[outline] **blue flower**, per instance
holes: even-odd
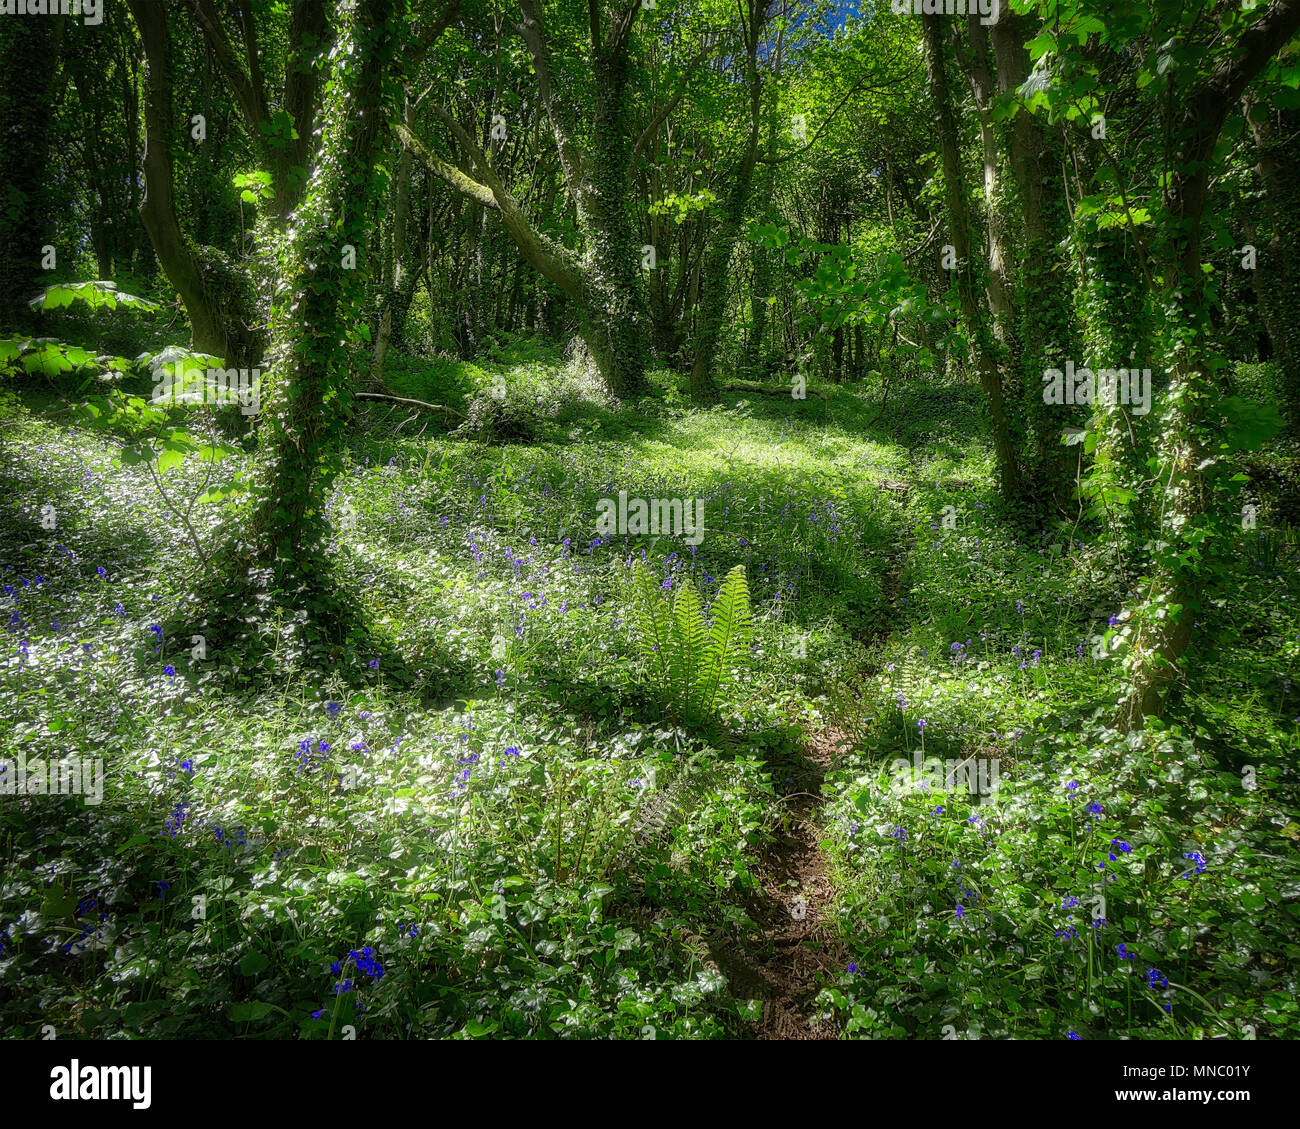
[[[1136,959],[1138,955],[1129,951],[1126,944],[1121,942],[1116,947],[1117,953],[1120,959]]]
[[[966,915],[965,908],[959,904],[955,908],[955,918],[959,920],[964,919]]]
[[[1199,852],[1194,851],[1189,853],[1185,853],[1183,857],[1193,861],[1195,865],[1195,874],[1199,875],[1206,871],[1206,864],[1203,855]],[[1192,876],[1192,871],[1187,871],[1180,878],[1184,880],[1190,880]]]
[[[1081,1041],[1081,1036],[1074,1032],[1072,1031],[1067,1033],[1067,1039],[1071,1041]]]
[[[312,1019],[319,1021],[323,1017],[324,1013],[324,1009],[322,1008],[312,1013]]]
[[[174,678],[176,673],[174,666],[169,664],[164,667],[163,673],[170,678]]]
[[[342,708],[340,704],[336,702],[331,701],[326,703],[325,708],[327,713],[331,719],[335,717]]]
[[[1168,980],[1160,971],[1154,968],[1149,968],[1146,973],[1149,987],[1154,988],[1158,985],[1164,988],[1168,988]]]

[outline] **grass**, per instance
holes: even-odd
[[[1165,727],[1125,740],[1106,727],[1121,681],[1093,642],[1129,591],[1096,531],[1061,526],[1027,541],[998,511],[973,387],[910,384],[892,392],[890,417],[873,426],[875,392],[828,388],[829,400],[733,397],[709,412],[686,408],[670,374],[655,374],[657,398],[618,410],[551,351],[506,349],[473,365],[394,360],[390,390],[457,408],[496,403],[451,438],[385,404],[363,409],[328,504],[335,533],[321,566],[352,616],[344,644],[318,636],[292,594],[271,591],[239,642],[202,639],[185,598],[199,570],[193,550],[142,468],[114,465],[114,442],[4,399],[3,587],[9,618],[0,719],[5,756],[103,758],[103,803],[67,796],[0,797],[0,984],[0,1035],[31,1038],[47,1023],[63,1037],[477,1037],[709,1038],[750,1033],[759,1004],[734,991],[711,954],[757,944],[764,874],[784,811],[773,780],[816,733],[845,736],[823,786],[822,851],[834,892],[824,911],[849,958],[808,1007],[847,1037],[1063,1037],[1296,1036],[1296,711],[1289,684],[1300,639],[1291,543],[1246,566],[1234,606],[1217,609],[1182,705]],[[689,576],[707,602],[732,566],[746,567],[755,628],[714,717],[685,733],[648,687],[629,608],[631,566],[642,559],[671,584]],[[617,494],[704,499],[706,536],[695,551],[676,537],[595,537],[597,501]],[[915,756],[998,762],[996,796],[900,787],[894,761]],[[207,547],[226,535],[220,507],[198,505],[195,526]],[[166,477],[173,501],[197,491],[204,471],[184,464]]]

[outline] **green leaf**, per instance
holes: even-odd
[[[243,956],[239,963],[239,970],[242,975],[250,977],[265,970],[269,964],[269,959],[264,953],[252,951]]]

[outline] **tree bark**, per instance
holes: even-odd
[[[346,356],[339,344],[358,323],[366,289],[362,264],[372,245],[369,228],[380,181],[372,160],[385,116],[382,75],[392,61],[395,44],[394,0],[369,0],[357,6],[348,34],[356,44],[351,52],[343,48],[325,109],[321,149],[304,196],[289,225],[288,272],[282,283],[272,318],[271,369],[264,389],[250,526],[252,559],[264,566],[296,564],[304,573],[312,571],[325,530],[322,514],[324,493],[333,474],[333,457],[351,398],[345,372]],[[345,268],[342,248],[355,247],[358,269]]]
[[[1211,385],[1208,373],[1209,285],[1202,269],[1202,226],[1215,150],[1229,107],[1236,107],[1247,86],[1300,28],[1300,0],[1275,0],[1174,112],[1172,173],[1167,193],[1169,219],[1159,251],[1164,281],[1165,337],[1173,346],[1175,360],[1166,415],[1166,488],[1168,500],[1162,532],[1173,542],[1196,546],[1196,533],[1204,523],[1206,490],[1202,467],[1206,427],[1203,408]],[[1117,729],[1131,731],[1164,707],[1164,693],[1178,675],[1177,664],[1192,641],[1195,613],[1201,604],[1199,572],[1182,557],[1159,568],[1142,609],[1134,642],[1128,694],[1116,717]]]
[[[179,226],[176,213],[171,152],[172,87],[168,66],[168,31],[165,6],[146,0],[127,0],[140,35],[145,56],[144,90],[145,144],[142,161],[146,193],[140,203],[140,215],[164,274],[180,296],[190,322],[192,346],[197,351],[226,359],[229,352],[229,336],[221,324],[217,308],[202,279],[198,262]]]
[[[960,153],[950,94],[944,64],[939,16],[922,15],[923,33],[928,78],[937,119],[950,233],[957,261],[956,278],[959,299],[974,361],[988,410],[1001,492],[1008,500],[1020,498],[1022,488],[1019,469],[1005,411],[1003,383],[996,347],[985,312],[981,307],[972,254],[972,221],[960,159]]]

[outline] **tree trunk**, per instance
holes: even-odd
[[[381,79],[394,54],[394,0],[372,0],[356,6],[354,20],[343,33],[357,44],[351,53],[341,48],[325,111],[321,150],[302,201],[289,226],[288,273],[272,316],[271,370],[265,382],[250,526],[253,558],[262,565],[296,564],[310,572],[325,531],[322,513],[325,491],[333,474],[334,451],[351,398],[346,377],[346,349],[339,341],[355,337],[364,299],[365,282],[362,264],[373,245],[368,228],[380,181],[372,160],[384,114]],[[349,244],[356,249],[357,269],[345,269],[341,248]]]
[[[226,359],[230,351],[227,333],[221,324],[216,305],[203,282],[197,260],[182,233],[176,215],[171,154],[172,88],[168,67],[168,32],[165,6],[146,0],[127,0],[140,35],[146,59],[144,81],[145,146],[142,159],[146,192],[140,204],[140,215],[165,276],[180,295],[190,322],[192,347],[197,351]]]
[[[1066,236],[1069,224],[1061,166],[1061,142],[1056,133],[1047,131],[1036,116],[1021,108],[1012,118],[1008,146],[1024,234],[1019,273],[1020,312],[1015,326],[1019,345],[1019,400],[1028,433],[1033,437],[1032,476],[1034,493],[1064,501],[1068,490],[1068,451],[1060,442],[1060,423],[1042,397],[1043,375],[1047,368],[1062,368],[1066,359],[1075,356],[1071,289],[1066,262],[1056,249]],[[1006,12],[991,29],[1000,94],[1007,95],[1019,88],[1030,74],[1029,55],[1023,45],[1033,34],[1036,24],[1029,18]]]
[[[996,344],[980,301],[972,254],[972,220],[961,166],[959,145],[943,58],[941,35],[941,18],[933,15],[922,15],[927,72],[937,120],[950,232],[957,260],[956,279],[960,304],[974,360],[989,414],[1000,489],[1005,499],[1019,499],[1021,495],[1020,473],[1005,411],[1003,385]]]
[[[1207,550],[1213,551],[1213,530],[1208,528],[1203,460],[1207,444],[1218,437],[1205,418],[1211,383],[1207,337],[1210,305],[1209,283],[1202,269],[1201,229],[1216,147],[1229,106],[1236,106],[1249,83],[1300,28],[1300,0],[1275,0],[1181,105],[1170,108],[1174,127],[1168,213],[1159,250],[1164,283],[1163,336],[1173,360],[1169,404],[1162,421],[1166,431],[1164,481],[1168,499],[1161,532],[1174,547],[1158,564],[1148,597],[1138,613],[1131,664],[1129,692],[1116,717],[1116,727],[1128,732],[1164,708],[1164,691],[1178,677],[1178,663],[1190,644],[1204,580],[1194,560],[1208,534]]]
[[[376,337],[371,363],[371,374],[376,379],[382,378],[384,364],[396,319],[399,337],[410,301],[412,266],[408,259],[408,231],[410,211],[410,189],[413,155],[409,148],[403,146],[400,151],[395,189],[393,236],[391,267],[385,279],[385,292],[379,329]],[[413,101],[408,90],[405,99],[405,120],[408,128],[413,127],[415,114]]]

